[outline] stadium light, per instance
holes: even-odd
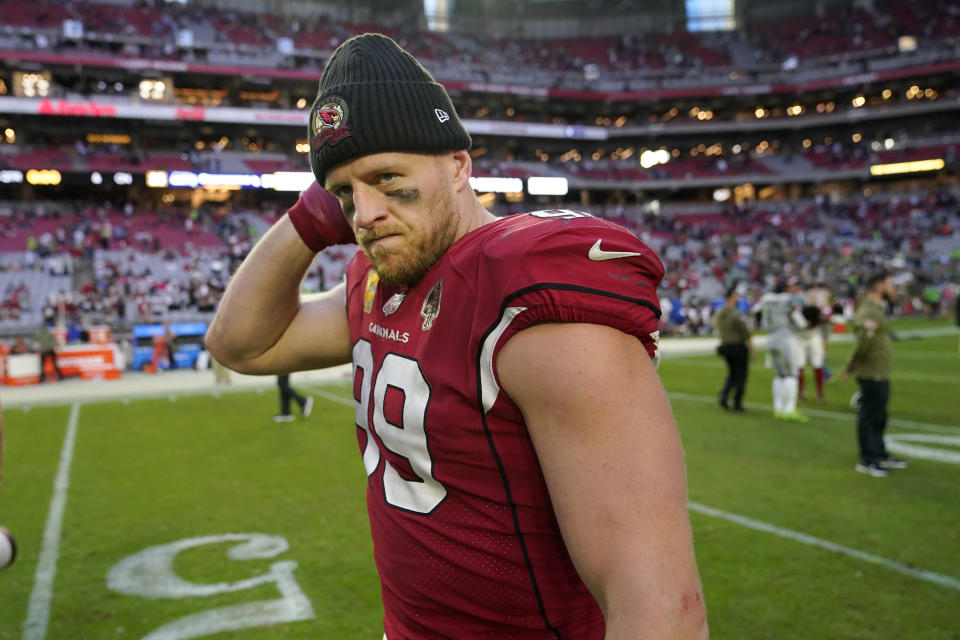
[[[507,193],[515,193],[523,191],[523,181],[519,178],[485,177],[471,177],[470,182],[471,186],[475,191],[482,192]]]
[[[0,173],[0,184],[21,184],[24,180],[24,176],[22,172],[18,170],[2,170]]]
[[[871,175],[878,176],[941,170],[945,165],[943,158],[925,160],[895,163],[872,165],[870,168]]]
[[[163,101],[166,99],[168,86],[166,82],[161,80],[144,79],[139,84],[139,94],[142,100]]]
[[[897,43],[899,52],[904,53],[909,53],[915,51],[918,45],[916,38],[910,35],[904,35],[899,37]]]
[[[95,171],[91,173],[90,180],[92,184],[97,185],[101,185],[103,182],[103,178],[100,172]]]
[[[169,185],[168,176],[165,171],[155,170],[145,172],[145,178],[146,186],[153,188],[165,188]]]
[[[174,187],[183,187],[196,188],[199,184],[198,177],[196,173],[188,171],[173,171],[169,173],[168,182],[169,186]]]
[[[313,172],[274,172],[273,174],[261,174],[261,186],[265,189],[272,189],[278,191],[291,191],[299,192],[305,190],[315,179]]]
[[[244,187],[257,188],[261,188],[261,179],[259,174],[226,174],[210,173],[202,172],[197,177],[200,186],[209,187],[244,188]]]
[[[38,170],[32,169],[26,172],[26,180],[29,184],[34,185],[55,186],[60,184],[62,180],[62,176],[60,172],[56,170]]]
[[[14,72],[14,94],[21,97],[33,98],[36,97],[48,97],[51,84],[51,74],[45,71],[43,72]]]
[[[660,164],[665,164],[671,160],[671,153],[664,149],[660,149],[658,150],[647,150],[640,154],[640,164],[643,169],[648,169]]]
[[[131,185],[133,182],[133,176],[128,172],[116,172],[113,177],[114,183],[118,185]]]
[[[569,190],[568,181],[566,177],[530,177],[527,181],[527,190],[530,195],[554,195],[559,196],[566,195]]]

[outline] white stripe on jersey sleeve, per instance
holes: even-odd
[[[494,374],[493,361],[493,355],[496,347],[501,337],[515,318],[527,308],[525,307],[507,307],[504,312],[498,325],[486,338],[481,348],[480,361],[481,397],[484,413],[489,413],[496,401],[500,389]]]

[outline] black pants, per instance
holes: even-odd
[[[725,359],[728,367],[728,375],[719,395],[721,402],[725,404],[731,391],[733,392],[733,407],[742,407],[742,403],[748,371],[749,353],[745,344],[726,344],[717,347],[717,353]]]
[[[49,356],[57,375],[58,379],[63,379],[64,376],[59,368],[56,354],[54,350],[40,352],[40,382],[42,383],[46,381],[45,366],[45,362]]]
[[[890,392],[890,383],[886,379],[882,381],[858,378],[858,382],[861,390],[861,399],[858,414],[857,427],[858,441],[861,461],[866,464],[887,458],[888,454],[884,444],[883,435],[887,421],[887,408]]]
[[[281,415],[291,415],[290,404],[291,399],[295,400],[302,410],[306,402],[306,398],[294,390],[289,383],[289,375],[278,375],[277,382],[280,392]]]

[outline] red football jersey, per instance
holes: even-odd
[[[412,288],[392,287],[380,283],[367,258],[359,251],[347,269],[348,310],[354,362],[354,391],[358,437],[368,478],[367,503],[385,611],[385,631],[389,640],[500,638],[601,640],[605,634],[601,611],[575,570],[561,536],[538,460],[518,407],[500,390],[494,365],[499,348],[518,331],[537,323],[558,321],[609,325],[637,337],[655,359],[659,310],[656,290],[664,269],[655,253],[624,228],[582,213],[556,210],[505,217],[464,235]]]

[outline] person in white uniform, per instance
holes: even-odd
[[[774,376],[772,385],[773,399],[773,413],[775,418],[788,421],[808,422],[809,418],[797,410],[798,390],[798,353],[800,349],[800,331],[807,328],[807,322],[801,311],[804,301],[798,294],[799,288],[795,280],[790,279],[786,286],[778,286],[776,291],[765,293],[753,309],[762,313],[762,327],[768,332],[767,341],[768,354],[766,361],[767,366],[774,369]]]

